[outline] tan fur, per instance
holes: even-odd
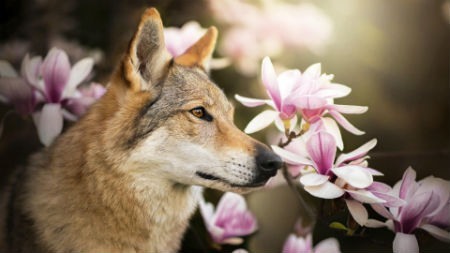
[[[162,22],[156,9],[148,9],[143,16],[126,54],[111,78],[107,92],[89,111],[82,119],[56,140],[52,146],[32,157],[30,167],[17,173],[8,191],[3,193],[1,218],[3,227],[0,234],[0,252],[175,252],[179,249],[182,236],[195,209],[202,190],[200,186],[209,187],[225,191],[247,192],[262,184],[269,176],[260,177],[261,173],[255,158],[266,147],[242,133],[233,125],[233,108],[221,90],[208,79],[204,61],[211,56],[218,32],[213,28],[183,56],[172,62],[165,48],[162,33]],[[214,118],[210,122],[191,115],[190,109],[203,106]]]

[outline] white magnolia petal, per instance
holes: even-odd
[[[40,141],[46,146],[49,146],[54,140],[61,132],[63,127],[63,117],[60,104],[45,104],[41,112],[37,126],[38,133]]]
[[[344,180],[349,184],[354,187],[359,188],[365,188],[369,186],[373,183],[373,179],[372,175],[368,171],[361,167],[353,165],[348,165],[340,167],[334,168],[332,170],[335,175]]]
[[[331,118],[327,117],[323,117],[325,118],[322,118],[323,125],[328,133],[329,133],[334,137],[336,142],[336,146],[341,150],[343,150],[344,146],[343,141],[340,130],[336,122],[336,121]]]
[[[383,205],[379,204],[371,204],[372,209],[382,216],[387,219],[389,219],[393,220],[394,218],[393,214],[390,213]]]
[[[316,77],[316,78],[320,76],[321,70],[321,63],[316,63],[311,65],[304,71],[303,75],[305,75],[309,77]]]
[[[428,232],[434,237],[439,240],[443,241],[447,243],[450,243],[450,232],[433,225],[429,224],[423,224],[425,225],[421,225],[420,228]]]
[[[385,222],[383,222],[373,219],[368,219],[365,225],[366,227],[373,228],[378,228],[385,227],[387,226]]]
[[[361,226],[365,226],[367,222],[368,218],[368,213],[365,207],[359,202],[354,200],[346,199],[345,201],[349,211],[352,216],[357,223]]]
[[[396,253],[419,253],[419,246],[416,238],[414,234],[406,234],[398,232],[397,232],[394,239],[393,244],[393,252]]]
[[[338,112],[334,110],[329,110],[328,113],[335,118],[338,123],[345,129],[349,132],[356,135],[362,135],[366,132],[360,130],[357,128],[352,124],[343,116]]]
[[[278,115],[279,114],[275,111],[271,110],[268,110],[264,111],[259,114],[249,122],[244,131],[245,133],[250,134],[258,131],[270,125],[275,120]]]
[[[250,98],[238,95],[237,93],[235,96],[236,101],[237,100],[245,106],[250,107],[254,107],[262,105],[267,103],[267,100],[261,99]]]
[[[334,83],[328,83],[330,84],[326,84],[316,93],[315,94],[322,97],[331,98],[339,98],[344,97],[350,94],[351,92],[351,88],[345,85]]]
[[[338,240],[334,238],[328,238],[318,243],[314,248],[314,253],[341,253]]]
[[[214,215],[214,207],[211,203],[207,202],[202,198],[201,198],[199,202],[199,207],[200,213],[204,221],[207,226],[213,223]]]
[[[373,204],[380,203],[385,203],[386,201],[376,196],[372,193],[370,191],[362,190],[346,190],[351,196],[353,198],[363,203]]]
[[[335,104],[330,106],[337,111],[344,114],[362,114],[366,112],[367,112],[368,108],[367,106],[363,106],[347,105],[341,105]]]
[[[377,143],[377,139],[372,139],[358,148],[348,153],[342,154],[338,157],[335,164],[338,166],[343,164],[345,162],[357,159],[365,156],[369,151],[375,147]]]
[[[305,186],[318,186],[323,184],[328,181],[329,177],[329,176],[319,174],[315,173],[309,173],[311,174],[307,174],[300,177],[300,183],[301,183]]]
[[[334,199],[340,197],[346,192],[334,184],[329,182],[325,182],[324,184],[317,186],[305,186],[304,188],[307,192],[316,197],[326,199]]]
[[[297,165],[312,165],[312,162],[308,159],[286,150],[277,146],[273,145],[271,147],[274,152],[278,155],[287,163]]]
[[[17,73],[10,63],[6,61],[2,60],[0,60],[0,77],[9,77],[14,78],[18,77],[18,75]]]
[[[94,62],[95,61],[91,58],[84,58],[76,63],[71,69],[69,78],[63,92],[63,98],[66,98],[72,96],[75,91],[77,86],[88,76],[92,69]]]

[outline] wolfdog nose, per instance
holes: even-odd
[[[262,148],[263,147],[258,147],[257,150],[256,162],[263,175],[270,177],[275,175],[277,170],[281,167],[283,163],[280,157],[266,147]]]

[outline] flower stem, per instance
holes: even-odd
[[[316,213],[311,206],[307,204],[303,197],[300,193],[295,184],[288,170],[286,165],[284,164],[282,168],[283,175],[287,182],[287,183],[298,199],[302,210],[305,215],[306,213],[307,218],[313,223],[312,226],[313,227],[317,217],[316,218]]]

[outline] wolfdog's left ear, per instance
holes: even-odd
[[[130,43],[127,54],[124,59],[122,69],[123,76],[131,87],[130,88],[135,91],[142,90],[152,90],[156,88],[155,85],[164,77],[171,58],[170,54],[166,49],[164,41],[163,26],[159,13],[155,8],[149,8],[143,14],[137,30]]]
[[[190,67],[196,66],[203,68],[207,73],[209,70],[209,63],[216,44],[217,36],[218,33],[216,28],[212,25],[202,37],[183,54],[175,58],[175,63],[185,66]]]

